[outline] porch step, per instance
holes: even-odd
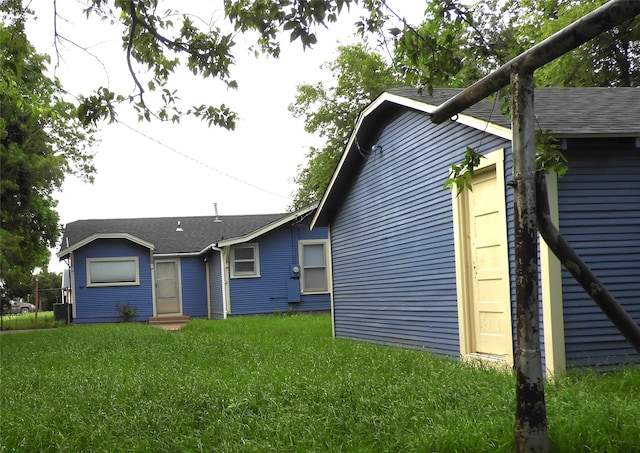
[[[157,316],[155,317],[149,317],[148,322],[150,325],[171,324],[175,324],[186,323],[190,321],[190,316]]]

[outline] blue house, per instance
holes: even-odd
[[[333,278],[332,304],[334,336],[422,349],[449,356],[514,363],[515,288],[513,238],[513,194],[508,184],[512,178],[511,124],[491,101],[480,102],[441,126],[431,123],[428,113],[460,91],[451,89],[435,90],[431,97],[409,89],[394,89],[380,95],[361,113],[343,155],[314,216],[312,227],[330,226]],[[569,171],[563,178],[548,177],[550,204],[556,225],[636,322],[640,322],[640,110],[640,88],[552,88],[535,90],[535,106],[540,129],[552,129],[568,161]],[[571,367],[614,365],[640,361],[638,355],[540,240],[539,245],[542,355],[549,373],[560,373]],[[471,181],[473,189],[459,194],[443,188],[451,165],[461,161],[468,146],[485,156]]]
[[[74,323],[115,322],[119,320],[118,307],[127,304],[138,311],[135,320],[156,322],[169,318],[225,318],[232,315],[264,314],[292,310],[298,312],[330,311],[330,275],[329,246],[326,228],[310,230],[309,226],[314,206],[288,214],[192,217],[80,220],[66,225],[58,257],[69,264],[69,300],[72,304],[72,315]]]

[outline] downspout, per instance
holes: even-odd
[[[71,292],[70,290],[69,302],[72,303],[72,319],[75,319],[77,317],[76,304],[76,299],[75,295],[76,291],[75,276],[75,265],[74,252],[70,252],[70,263],[69,268],[70,280]]]
[[[229,294],[229,286],[227,276],[226,267],[228,246],[221,249],[220,258],[221,261],[220,266],[222,289],[222,303],[223,319],[226,319],[229,311],[229,302],[228,298]]]
[[[333,257],[331,235],[331,222],[327,227],[329,243],[330,273],[329,271],[330,281],[330,309],[331,315],[332,337],[336,339],[335,318],[334,290],[333,287]]]
[[[208,259],[207,258],[205,262],[206,284],[207,307],[207,319],[211,319],[211,288],[210,267],[210,263]]]
[[[155,264],[153,252],[154,251],[150,250],[150,262],[151,284],[152,306],[152,316],[155,317],[157,316],[156,299],[156,289],[155,268]]]

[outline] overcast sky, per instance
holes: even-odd
[[[215,202],[221,215],[287,212],[295,187],[292,180],[311,145],[321,145],[321,140],[304,132],[302,121],[294,118],[288,110],[295,97],[297,85],[327,80],[329,74],[320,70],[320,64],[335,59],[338,44],[352,43],[356,13],[340,18],[339,24],[319,33],[319,43],[310,51],[303,51],[299,42],[283,45],[280,59],[256,58],[246,50],[252,39],[240,37],[234,52],[236,63],[232,69],[232,76],[239,84],[239,90],[228,90],[217,80],[205,80],[185,74],[173,82],[186,106],[204,104],[218,105],[224,103],[240,115],[235,131],[229,131],[192,119],[183,119],[179,125],[140,122],[130,106],[118,109],[118,118],[123,124],[100,124],[94,162],[97,170],[94,185],[69,176],[57,195],[60,220],[63,224],[82,219],[213,215]],[[80,3],[70,1],[58,2],[58,33],[88,49],[96,58],[70,44],[59,45],[61,60],[55,56],[52,0],[34,0],[29,3],[38,18],[27,25],[28,37],[39,52],[51,54],[55,73],[67,91],[75,95],[88,93],[100,86],[108,86],[115,92],[132,92],[133,83],[128,72],[118,27],[94,18],[86,20]],[[212,9],[202,11],[201,16],[221,27],[227,27],[219,1],[198,3]],[[62,270],[54,257],[50,266],[52,271]],[[216,11],[211,5],[220,5]]]

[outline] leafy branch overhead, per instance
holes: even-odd
[[[224,0],[224,11],[231,32],[226,32],[191,14],[170,9],[160,10],[160,0],[90,0],[84,11],[88,18],[94,15],[101,19],[124,25],[122,45],[125,51],[127,68],[135,85],[135,91],[130,94],[117,94],[102,86],[89,96],[81,98],[80,119],[87,124],[104,120],[113,121],[117,118],[115,105],[128,101],[132,104],[140,120],[157,120],[178,122],[185,114],[200,118],[210,124],[234,130],[237,114],[224,104],[217,106],[203,104],[184,108],[176,90],[169,86],[170,79],[181,66],[197,76],[217,79],[230,89],[236,89],[238,85],[230,74],[235,61],[233,53],[235,33],[258,33],[256,53],[262,52],[277,58],[280,54],[280,34],[289,34],[289,41],[299,41],[306,50],[317,43],[316,29],[336,21],[339,15],[352,4],[357,4],[357,0],[269,1],[236,1]],[[363,5],[371,12],[371,18],[360,23],[362,30],[371,28],[383,18],[379,13],[384,3],[379,0],[364,0]],[[152,99],[160,105],[154,106],[146,94],[152,92],[160,93]],[[146,71],[146,80],[142,80],[141,70]]]
[[[450,174],[443,187],[451,189],[455,186],[458,194],[459,194],[466,189],[472,190],[471,181],[475,170],[480,164],[480,160],[485,157],[472,147],[466,147],[465,156],[461,162],[452,164],[450,170]]]
[[[211,5],[168,7],[160,0],[85,0],[84,14],[121,26],[123,57],[135,88],[130,93],[116,93],[108,87],[99,87],[91,94],[81,98],[81,119],[85,124],[116,120],[117,104],[129,102],[142,120],[178,121],[185,115],[197,117],[210,124],[233,130],[238,115],[227,105],[186,105],[171,80],[182,67],[198,77],[217,80],[230,89],[237,89],[237,81],[231,76],[235,63],[235,38],[239,33],[256,35],[254,52],[279,57],[283,39],[299,42],[306,50],[318,42],[318,29],[330,27],[340,15],[357,6],[361,12],[353,30],[363,36],[373,33],[379,37],[379,44],[393,54],[394,69],[404,83],[431,91],[433,87],[462,86],[469,80],[475,80],[511,58],[536,41],[601,4],[604,0],[568,2],[558,0],[518,1],[482,0],[472,4],[458,0],[424,1],[424,15],[412,24],[393,10],[394,2],[373,0],[224,0],[221,12],[225,21],[217,26],[210,20],[204,20],[188,10],[212,9]],[[638,55],[636,43],[640,32],[637,23],[631,22],[575,53],[572,61],[551,65],[538,75],[538,83],[553,84],[569,80],[583,85],[595,81],[599,86],[606,80],[619,80],[620,84],[637,84],[636,63]],[[66,39],[56,31],[57,40]],[[56,11],[54,20],[61,18]],[[622,63],[631,61],[625,68]]]
[[[200,27],[196,25],[197,19],[186,13],[182,13],[169,9],[159,13],[159,2],[154,0],[129,1],[117,0],[112,5],[106,0],[92,0],[84,11],[89,19],[93,14],[104,20],[121,23],[125,27],[122,37],[122,46],[125,51],[127,67],[136,88],[130,95],[117,94],[102,86],[93,94],[81,99],[81,120],[86,124],[105,120],[114,121],[116,117],[115,105],[129,100],[137,112],[140,120],[149,120],[153,118],[163,121],[178,122],[182,116],[189,115],[200,118],[209,124],[232,129],[238,116],[225,105],[214,106],[202,104],[192,106],[186,110],[181,106],[177,90],[169,87],[169,80],[182,65],[196,76],[219,79],[227,88],[237,89],[237,82],[231,78],[231,68],[234,63],[232,49],[234,45],[233,34],[223,32],[220,28],[209,26]],[[152,99],[156,102],[160,101],[158,106],[151,106],[145,95],[151,92],[159,93]],[[145,70],[146,80],[141,80],[140,70]]]
[[[559,142],[554,136],[552,130],[546,130],[538,129],[535,134],[536,148],[536,170],[542,170],[547,174],[552,173],[556,173],[558,177],[564,176],[568,169],[566,158],[561,151]],[[471,180],[475,171],[480,165],[480,160],[485,157],[475,149],[471,147],[466,148],[465,156],[461,162],[451,164],[449,176],[445,182],[443,188],[448,188],[452,190],[455,186],[458,195],[466,189],[472,190]]]

